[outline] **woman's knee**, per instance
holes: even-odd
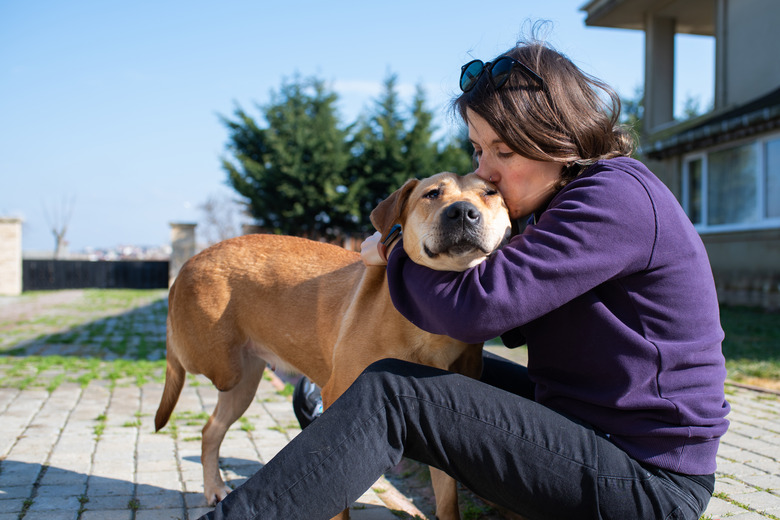
[[[442,373],[447,373],[438,369],[394,358],[385,358],[372,363],[365,369],[352,386],[358,391],[370,394],[374,391],[378,391],[383,396],[390,397],[400,394],[412,395],[416,393],[416,389],[421,378],[425,378]]]
[[[378,390],[385,395],[391,390],[403,385],[402,380],[407,377],[412,364],[402,360],[390,358],[386,358],[374,362],[364,369],[362,373],[353,384],[352,387],[356,387],[362,392],[370,392],[372,388]]]
[[[384,358],[372,363],[365,369],[363,373],[376,373],[381,374],[385,373],[392,374],[402,374],[412,363],[398,359],[392,358]]]

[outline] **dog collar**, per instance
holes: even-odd
[[[400,224],[393,225],[388,233],[381,243],[385,248],[389,247],[392,243],[400,237],[402,233],[402,228]]]

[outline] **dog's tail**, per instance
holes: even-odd
[[[169,315],[167,326],[167,362],[165,382],[160,404],[155,417],[155,428],[157,432],[166,425],[177,402],[184,385],[186,373],[184,368],[179,361],[175,354],[175,350],[171,348],[171,324]]]

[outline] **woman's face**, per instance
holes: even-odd
[[[532,160],[518,154],[501,140],[493,129],[483,118],[472,111],[467,110],[469,138],[474,147],[478,167],[475,173],[482,178],[495,184],[502,195],[509,209],[510,217],[514,219],[534,213],[548,202],[555,192],[555,187],[560,179],[563,168],[559,163]]]

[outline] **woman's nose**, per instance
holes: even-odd
[[[480,162],[478,167],[474,173],[482,179],[493,183],[497,183],[500,179],[500,177],[496,171],[484,162]]]

